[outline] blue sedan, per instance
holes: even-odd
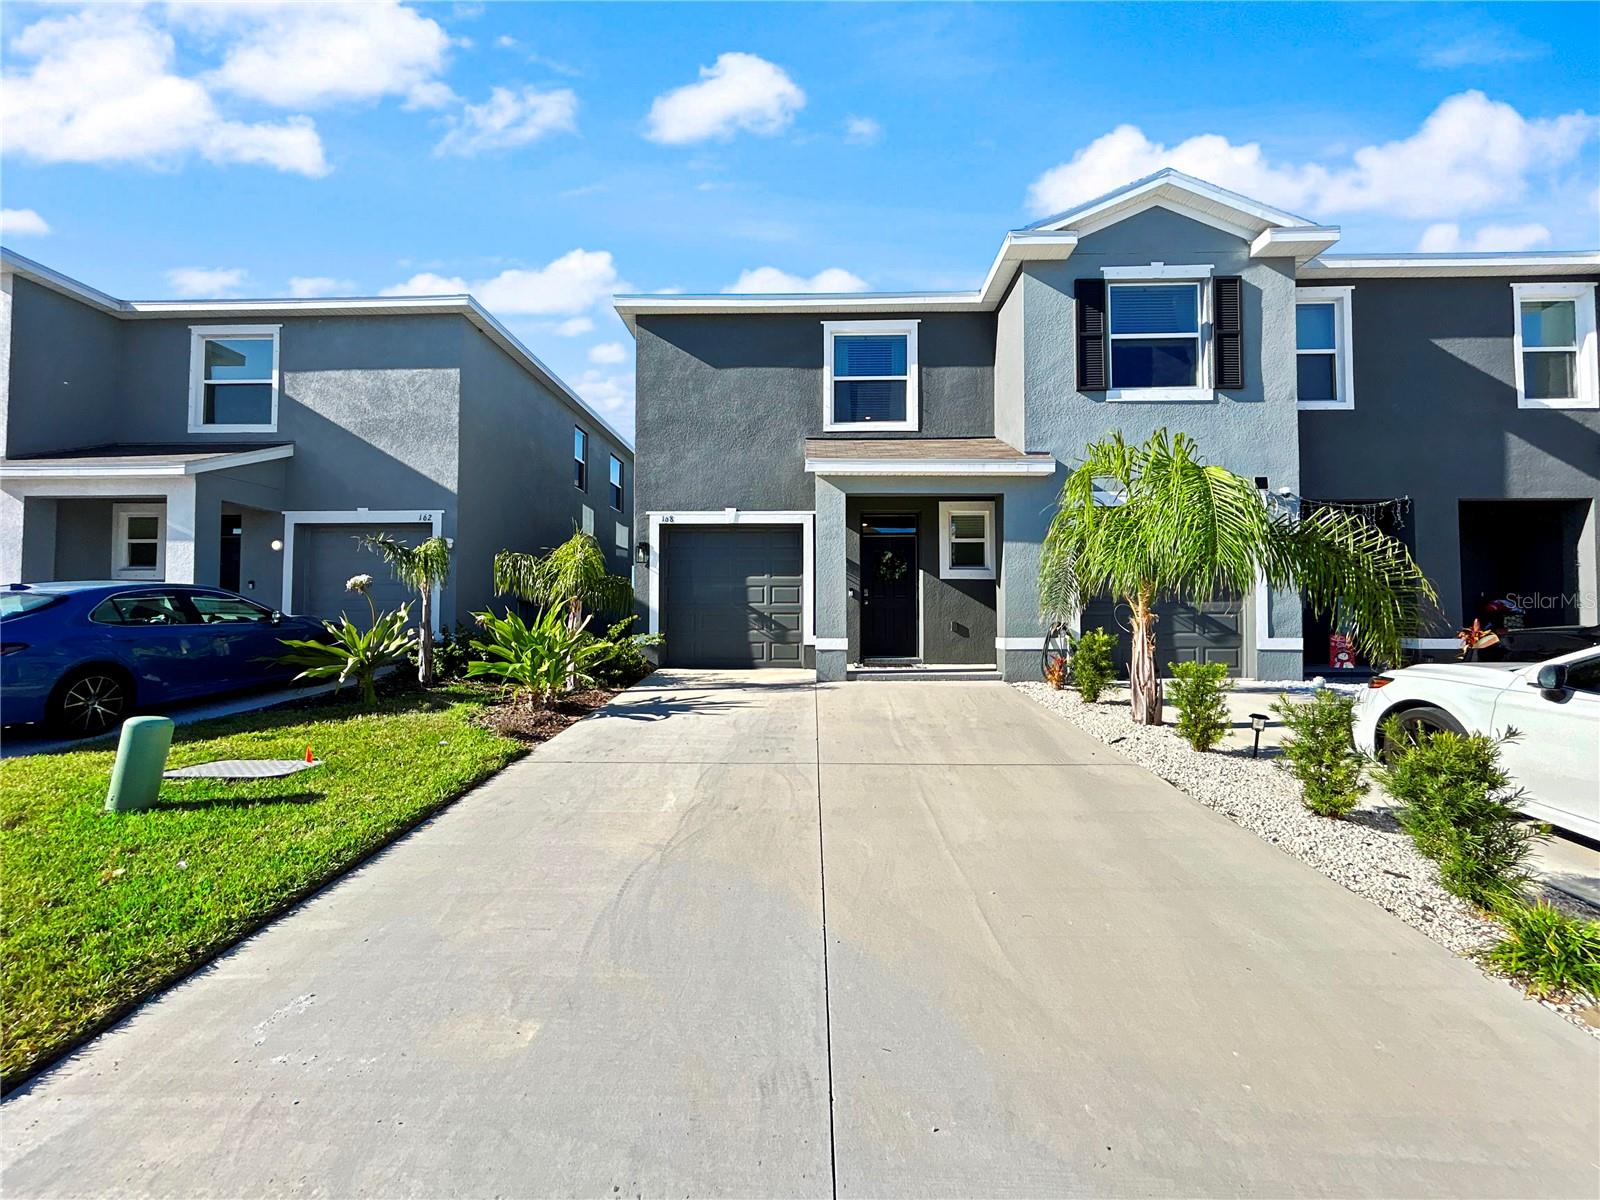
[[[237,594],[213,588],[160,583],[87,582],[14,584],[0,590],[0,721],[7,725],[44,722],[68,735],[90,736],[111,730],[136,709],[285,681],[296,672],[275,662],[285,649],[279,639],[326,638],[322,623],[309,618],[285,616]]]

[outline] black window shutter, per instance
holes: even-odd
[[[1106,342],[1106,285],[1102,280],[1080,279],[1075,282],[1075,298],[1077,337],[1077,365],[1078,389],[1086,393],[1108,390],[1108,368]]]
[[[1241,390],[1244,386],[1244,363],[1242,297],[1242,278],[1237,276],[1220,276],[1213,279],[1213,344],[1215,387],[1219,390]]]

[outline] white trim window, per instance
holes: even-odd
[[[573,458],[573,479],[575,488],[582,492],[587,492],[587,469],[588,435],[581,427],[574,426]]]
[[[916,431],[919,427],[918,366],[918,321],[850,321],[822,323],[824,342],[824,430]]]
[[[1353,288],[1348,286],[1298,288],[1296,292],[1296,381],[1298,408],[1305,410],[1349,410],[1354,408],[1351,314]]]
[[[940,577],[947,579],[974,579],[991,580],[995,578],[995,558],[994,503],[990,501],[941,501],[939,505],[940,535]]]
[[[1514,371],[1519,408],[1585,409],[1600,408],[1600,378],[1596,358],[1595,284],[1591,282],[1512,284],[1514,300]]]
[[[122,504],[113,504],[113,554],[112,577],[121,580],[163,580],[165,576],[166,512],[163,504]]]
[[[622,461],[616,455],[609,455],[608,476],[610,492],[610,504],[613,511],[622,512],[624,508],[624,469]]]
[[[1114,275],[1107,282],[1108,387],[1106,400],[1187,401],[1212,399],[1207,351],[1210,289],[1199,279],[1173,280],[1169,275],[1124,282]],[[1186,272],[1209,271],[1209,267],[1180,269]]]
[[[279,352],[281,325],[246,325],[238,326],[191,326],[191,353],[188,432],[276,432],[280,381]]]

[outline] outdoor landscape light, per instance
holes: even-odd
[[[1258,713],[1250,713],[1251,726],[1254,732],[1254,742],[1252,750],[1252,758],[1259,757],[1259,749],[1260,737],[1267,724],[1269,719],[1266,714]]]

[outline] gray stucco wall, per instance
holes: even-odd
[[[6,412],[0,413],[0,453],[18,455],[115,441],[120,408],[121,321],[18,276],[9,276],[12,285],[9,369]]]
[[[1540,498],[1594,501],[1600,486],[1600,411],[1518,409],[1515,390],[1514,305],[1510,279],[1444,279],[1350,279],[1355,408],[1350,411],[1309,411],[1298,414],[1303,492],[1315,499],[1376,499],[1411,496],[1414,553],[1439,592],[1444,621],[1432,632],[1449,634],[1462,613],[1459,505],[1463,499]],[[1591,519],[1579,561],[1590,564],[1584,586],[1594,591],[1593,567],[1600,537]]]
[[[1079,460],[1085,445],[1119,430],[1130,442],[1141,442],[1159,427],[1193,436],[1203,457],[1247,477],[1267,476],[1270,488],[1300,490],[1295,374],[1294,281],[1292,259],[1252,259],[1245,240],[1165,209],[1152,209],[1083,238],[1070,259],[1060,263],[1027,263],[1020,279],[1025,335],[1023,383],[1027,449],[1053,453],[1069,467]],[[1107,402],[1104,395],[1078,392],[1073,291],[1077,278],[1099,279],[1104,266],[1144,266],[1154,261],[1183,265],[1208,264],[1213,274],[1243,277],[1245,387],[1202,403]],[[1255,651],[1252,637],[1247,648],[1248,669],[1261,676],[1299,675],[1298,653]],[[1300,633],[1299,602],[1289,595],[1273,597],[1272,634],[1293,637]]]
[[[568,403],[544,388],[503,351],[474,328],[468,326],[462,372],[460,517],[456,537],[457,583],[461,616],[492,601],[492,556],[501,549],[541,552],[566,540],[576,527],[592,533],[606,552],[612,569],[623,576],[631,573],[633,454],[590,419],[578,416]],[[573,482],[573,426],[582,427],[588,435],[587,491],[578,491]],[[611,508],[608,465],[614,453],[624,465],[624,506],[621,514]]]
[[[54,580],[102,580],[110,577],[112,565],[113,501],[98,499],[62,499],[54,502],[56,510]]]

